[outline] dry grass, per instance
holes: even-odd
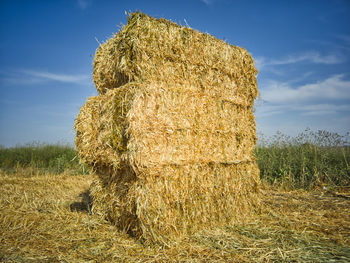
[[[170,247],[148,246],[118,230],[100,217],[89,213],[89,204],[88,191],[92,178],[88,176],[54,175],[29,175],[24,172],[10,176],[2,174],[0,179],[0,261],[7,262],[349,262],[350,254],[350,193],[348,188],[335,192],[319,191],[315,192],[295,191],[290,192],[263,187],[263,212],[249,223],[218,227],[186,236],[179,242],[170,243]]]

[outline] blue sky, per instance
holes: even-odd
[[[278,131],[291,135],[296,135],[308,127],[314,130],[325,129],[343,134],[350,130],[350,0],[268,1],[190,0],[167,1],[123,0],[108,1],[100,0],[31,0],[0,0],[0,145],[8,147],[35,141],[50,143],[73,143],[75,135],[73,128],[75,118],[87,98],[97,94],[92,81],[92,61],[98,43],[106,40],[119,30],[121,24],[126,24],[125,12],[139,10],[155,17],[163,17],[201,31],[209,33],[232,44],[246,48],[252,55],[259,71],[258,82],[261,98],[256,103],[256,117],[258,133],[269,136]]]

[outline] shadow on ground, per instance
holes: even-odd
[[[91,213],[91,209],[93,201],[90,191],[91,190],[86,190],[79,195],[79,198],[81,198],[81,201],[77,201],[70,204],[70,210],[73,212],[80,212]]]

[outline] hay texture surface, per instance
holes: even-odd
[[[209,35],[182,27],[163,19],[156,19],[140,13],[134,13],[129,16],[127,25],[116,35],[97,49],[94,65],[94,79],[99,95],[88,99],[77,118],[75,126],[77,132],[76,145],[81,159],[91,166],[98,178],[91,189],[94,200],[94,210],[127,231],[152,242],[166,243],[175,238],[204,228],[244,221],[258,207],[259,173],[253,154],[256,143],[255,121],[252,109],[257,93],[256,70],[251,57],[246,50],[228,44]]]

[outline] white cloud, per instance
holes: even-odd
[[[328,100],[350,99],[350,81],[344,80],[343,75],[334,75],[324,80],[319,82],[302,85],[297,87],[293,87],[288,83],[279,82],[275,81],[271,81],[267,86],[261,88],[261,98],[266,101],[272,103],[279,104],[284,103],[293,104],[307,101]]]
[[[259,71],[267,71],[288,80],[284,81],[280,81],[273,79],[264,79],[264,74],[259,74],[259,87],[261,98],[256,105],[256,118],[258,131],[267,134],[272,134],[279,130],[287,134],[296,134],[307,127],[309,127],[314,130],[322,129],[327,130],[332,130],[336,132],[345,132],[349,131],[350,101],[350,81],[347,74],[335,74],[316,81],[309,81],[311,74],[313,79],[317,74],[317,67],[311,68],[303,73],[299,73],[296,77],[291,78],[286,70],[293,66],[294,71],[298,69],[298,65],[308,66],[311,67],[315,65],[332,65],[344,63],[348,57],[340,52],[338,48],[332,48],[337,51],[326,54],[313,51],[301,53],[279,58],[255,57],[255,64]],[[350,40],[347,36],[342,36],[342,39],[345,44]]]
[[[61,74],[44,71],[30,70],[16,70],[18,71],[4,72],[0,72],[0,78],[2,83],[13,85],[25,85],[36,84],[53,81],[56,82],[69,83],[83,85],[87,85],[90,83],[90,79],[89,75],[85,74]]]
[[[286,123],[294,121],[297,126],[302,129],[302,125],[311,127],[312,123],[316,128],[318,122],[322,121],[322,125],[326,125],[328,120],[330,127],[336,129],[336,126],[332,127],[331,124],[334,120],[350,114],[350,81],[344,79],[344,75],[334,75],[322,81],[297,86],[293,85],[293,81],[286,83],[271,81],[267,86],[260,87],[261,99],[255,104],[257,120],[264,126],[262,131],[266,132],[267,123],[278,123],[281,129]],[[348,128],[350,127],[347,123]]]
[[[261,71],[264,67],[269,66],[276,66],[294,64],[304,62],[316,64],[324,64],[329,65],[334,64],[338,64],[343,62],[343,58],[335,54],[323,55],[322,55],[318,52],[313,51],[310,51],[299,54],[289,55],[289,56],[279,59],[270,59],[263,57],[256,57],[255,60],[255,64],[259,71]]]

